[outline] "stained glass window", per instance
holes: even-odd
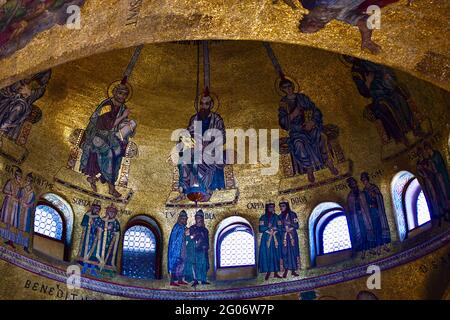
[[[129,228],[125,233],[123,247],[123,264],[122,273],[123,275],[131,278],[148,279],[155,279],[156,253],[156,239],[154,233],[148,228],[142,225],[136,225]]]
[[[417,204],[416,202],[417,210],[417,214],[418,226],[420,226],[430,221],[432,219],[431,218],[427,202],[423,191],[421,190],[417,199]]]
[[[61,240],[63,231],[63,221],[59,213],[53,208],[49,206],[45,205],[37,205],[35,213],[34,228],[34,232],[40,234],[44,235],[57,240]]]
[[[325,226],[323,230],[323,254],[325,254],[351,248],[351,243],[349,231],[346,217],[342,214],[331,219]]]
[[[220,267],[233,267],[253,265],[255,264],[255,240],[252,231],[249,227],[242,225],[238,225],[223,233],[222,237],[219,241],[220,245]]]

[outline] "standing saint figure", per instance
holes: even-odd
[[[280,271],[282,238],[281,239],[282,229],[282,223],[279,218],[279,217],[275,212],[275,202],[270,201],[265,204],[265,213],[259,218],[259,232],[262,233],[259,252],[259,273],[266,273],[265,278],[266,282],[269,278],[271,273],[273,272],[275,278],[282,278],[278,273]]]
[[[372,99],[372,103],[367,106],[368,111],[372,114],[375,119],[380,121],[383,127],[386,137],[386,142],[392,139],[397,143],[409,144],[405,134],[411,131],[417,136],[423,135],[419,122],[414,114],[415,104],[406,88],[400,85],[394,72],[388,67],[368,61],[352,57],[346,57],[345,59],[353,64],[352,69],[353,79],[360,94],[365,97]]]
[[[120,223],[116,218],[118,209],[112,204],[106,208],[106,214],[104,218],[102,218],[103,224],[103,228],[101,236],[98,240],[96,257],[99,259],[99,263],[100,271],[104,270],[109,273],[111,278],[117,269],[117,254],[119,245],[120,235]]]
[[[442,156],[438,151],[434,150],[428,142],[427,142],[417,148],[417,154],[420,155],[416,165],[419,180],[425,196],[429,209],[431,217],[440,226],[442,222],[441,220],[447,215],[450,208],[450,184],[445,162]]]
[[[366,198],[370,213],[371,221],[373,228],[377,249],[377,253],[381,255],[381,248],[382,246],[387,253],[391,250],[386,245],[391,242],[390,231],[385,210],[383,195],[379,189],[376,185],[370,182],[369,174],[366,172],[362,172],[360,179],[364,186],[363,192]]]
[[[7,87],[0,90],[0,134],[14,141],[18,138],[23,124],[29,116],[32,110],[33,103],[42,97],[44,94],[51,75],[51,69],[37,74],[32,77],[17,82]]]
[[[168,251],[168,271],[171,277],[170,280],[170,285],[173,286],[186,285],[188,282],[183,281],[185,264],[187,256],[186,245],[187,223],[188,217],[186,212],[187,211],[183,210],[179,213],[177,223],[173,227],[169,238]]]
[[[210,267],[208,254],[209,248],[209,233],[204,223],[204,214],[202,210],[198,210],[195,215],[195,224],[189,227],[186,231],[186,259],[184,272],[186,281],[190,282],[193,281],[192,287],[196,287],[200,282],[205,285],[210,283],[207,280],[207,273]]]
[[[20,222],[19,220],[20,202],[19,203],[21,187],[22,179],[22,170],[17,167],[14,172],[13,177],[6,182],[3,188],[3,194],[5,195],[2,206],[0,216],[1,221],[6,224],[6,229],[1,229],[2,236],[7,239],[6,244],[11,246],[11,247],[15,248],[13,242],[16,242],[17,235],[11,231],[11,227],[19,228]]]
[[[332,160],[329,156],[328,151],[326,135],[322,132],[323,128],[322,114],[309,97],[301,93],[294,92],[294,84],[288,79],[285,78],[280,81],[279,87],[286,95],[280,100],[279,117],[279,125],[289,133],[289,148],[292,155],[294,163],[301,174],[306,173],[311,183],[315,181],[314,172],[315,171],[328,167],[332,174],[337,175],[338,171],[334,166]]]
[[[213,191],[225,188],[224,170],[225,160],[222,156],[222,163],[208,163],[204,157],[209,155],[205,153],[210,147],[220,143],[223,151],[223,147],[226,141],[225,126],[222,117],[217,113],[212,111],[214,105],[214,101],[209,93],[207,87],[200,100],[199,111],[190,118],[187,129],[194,142],[189,145],[184,145],[183,149],[180,153],[180,157],[187,158],[188,161],[180,160],[178,164],[179,176],[179,189],[180,195],[177,197],[177,201],[183,200],[190,191],[200,191],[203,195],[201,201],[208,201],[212,195]],[[201,163],[194,163],[196,148],[195,144],[202,144],[202,159]],[[212,134],[213,139],[207,140],[204,135],[207,131]],[[191,156],[183,157],[183,152],[188,152]],[[219,137],[214,134],[220,134],[221,141],[216,141]],[[214,157],[211,153],[209,156]],[[216,150],[209,150],[213,152]]]
[[[19,236],[18,242],[23,246],[25,251],[29,253],[29,249],[30,245],[32,227],[34,219],[33,218],[33,213],[35,209],[36,198],[36,194],[33,188],[33,177],[32,173],[27,173],[24,186],[20,189],[20,193],[19,197],[20,205],[19,215],[20,221],[19,229],[21,232]]]
[[[446,163],[441,153],[437,150],[433,149],[432,145],[427,141],[423,145],[424,152],[428,158],[431,162],[435,173],[435,177],[437,181],[436,187],[437,189],[439,209],[441,213],[440,212],[440,216],[445,216],[446,220],[450,222],[450,182],[449,175],[447,169]]]
[[[77,260],[83,267],[82,272],[84,274],[90,270],[91,275],[97,276],[96,267],[97,261],[95,261],[95,264],[92,264],[90,258],[93,254],[93,251],[96,244],[96,237],[98,230],[102,223],[101,219],[99,215],[101,209],[101,205],[99,201],[95,200],[92,204],[89,210],[83,216],[81,224],[82,228],[82,232]]]
[[[133,135],[136,127],[136,122],[128,119],[129,111],[125,104],[130,92],[126,84],[126,78],[121,83],[114,87],[112,97],[102,101],[93,114],[85,131],[81,144],[82,153],[80,165],[80,171],[88,176],[87,180],[90,184],[92,189],[97,192],[96,182],[100,179],[101,183],[108,183],[109,194],[117,198],[122,197],[115,187],[115,183],[118,177],[121,164],[127,148],[129,137]]]
[[[282,241],[281,257],[284,270],[283,278],[286,278],[289,270],[291,270],[292,276],[300,276],[296,271],[299,269],[300,263],[299,241],[297,233],[299,226],[298,218],[296,213],[290,209],[290,206],[288,200],[282,200],[279,204],[281,212],[279,216],[282,226],[281,225],[282,231],[281,235]]]
[[[347,199],[347,218],[353,250],[356,252],[362,251],[361,259],[365,259],[366,251],[376,246],[375,245],[375,237],[373,229],[369,207],[364,193],[360,191],[357,181],[352,176],[346,180],[347,184],[351,191],[349,193]],[[371,250],[372,255],[376,253]]]

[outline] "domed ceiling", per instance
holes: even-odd
[[[382,28],[373,32],[373,40],[382,46],[382,52],[362,51],[357,26],[333,20],[316,34],[298,27],[301,18],[318,10],[290,1],[258,3],[199,1],[194,4],[177,1],[147,5],[139,2],[55,1],[36,9],[43,19],[25,15],[23,26],[4,20],[22,8],[11,1],[1,2],[1,31],[0,106],[2,206],[0,224],[0,265],[5,281],[0,284],[0,295],[9,298],[61,299],[66,298],[99,299],[134,298],[167,299],[221,299],[278,296],[288,299],[441,298],[448,289],[450,182],[448,175],[450,118],[449,92],[446,2],[395,2],[382,7]],[[81,10],[81,30],[65,28],[65,11],[70,4],[75,15]],[[383,291],[368,287],[365,280],[374,269],[383,271]],[[223,162],[194,161],[201,144],[200,154],[213,157],[224,155]],[[79,289],[58,289],[69,279],[79,279]],[[226,139],[224,150],[214,149],[221,138]],[[405,275],[418,281],[405,287]],[[416,23],[407,25],[405,17],[412,17]],[[214,139],[204,139],[208,128]]]

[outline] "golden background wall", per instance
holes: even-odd
[[[116,204],[121,210],[119,215],[122,231],[133,216],[145,214],[157,221],[162,232],[163,248],[163,280],[143,281],[117,276],[110,281],[118,283],[137,285],[149,288],[170,288],[167,277],[167,247],[169,234],[180,209],[167,207],[166,202],[172,188],[174,166],[166,160],[175,143],[169,140],[173,130],[186,127],[189,119],[195,112],[194,106],[196,75],[196,46],[191,44],[163,43],[145,45],[134,71],[129,81],[133,88],[133,96],[127,105],[138,124],[136,134],[132,139],[138,146],[139,156],[131,160],[128,187],[134,191],[128,204]],[[413,148],[389,161],[381,160],[382,143],[375,125],[363,117],[364,107],[370,102],[359,94],[352,79],[351,71],[338,54],[307,47],[275,43],[273,48],[286,73],[299,82],[301,92],[309,96],[322,111],[325,124],[334,124],[340,128],[339,142],[347,159],[353,162],[353,176],[359,180],[359,175],[363,170],[369,172],[383,194],[393,243],[391,253],[383,253],[382,258],[398,253],[446,231],[448,222],[424,236],[403,243],[399,241],[390,194],[390,184],[393,177],[400,169],[415,172],[416,157]],[[74,228],[70,259],[74,260],[78,252],[81,233],[81,220],[93,198],[58,184],[53,180],[61,168],[65,167],[72,146],[69,139],[74,129],[84,129],[97,105],[106,97],[106,90],[113,81],[120,79],[134,49],[128,48],[91,56],[52,68],[53,73],[44,97],[36,102],[43,114],[41,121],[33,125],[26,147],[29,155],[20,166],[24,172],[32,172],[49,183],[35,184],[39,195],[50,191],[62,196],[71,204],[74,212]],[[228,128],[278,129],[278,109],[279,97],[274,87],[277,76],[261,43],[256,41],[220,41],[211,43],[211,90],[218,95],[220,102],[219,112]],[[277,202],[283,197],[278,192],[282,172],[272,176],[260,175],[261,165],[232,165],[239,195],[237,204],[204,209],[213,219],[206,219],[206,226],[210,233],[210,278],[214,279],[214,234],[219,222],[228,216],[239,215],[248,220],[256,231],[262,210],[259,206],[271,198]],[[448,245],[418,261],[383,272],[386,284],[378,297],[383,299],[400,298],[438,298],[448,281]],[[313,268],[310,264],[309,249],[308,218],[315,206],[324,201],[331,201],[344,205],[349,191],[343,180],[316,188],[284,195],[290,202],[292,210],[298,213],[301,263],[300,280],[351,268],[368,262],[356,258],[327,267]],[[399,81],[408,88],[420,112],[431,120],[434,129],[429,139],[449,162],[448,142],[449,130],[449,94],[445,90],[396,70]],[[53,298],[26,288],[27,280],[55,286],[56,282],[10,266],[2,260],[0,267],[3,277],[0,287],[1,295],[6,298]],[[364,278],[320,289],[319,294],[349,299],[364,285]],[[295,279],[264,281],[262,276],[252,280],[212,283],[207,289],[236,288],[288,281]],[[13,164],[4,158],[0,158],[2,186],[10,176],[10,172],[4,171]],[[432,271],[422,272],[420,268],[444,257],[447,263]],[[63,269],[67,265],[39,255],[35,258]],[[83,295],[99,298],[112,297],[84,290]],[[413,277],[417,280],[397,291],[398,285]],[[195,209],[187,209],[189,216],[188,225],[192,224]],[[104,209],[111,201],[102,201]],[[284,298],[299,298],[291,294]]]

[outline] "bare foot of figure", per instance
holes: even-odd
[[[266,282],[269,278],[271,273],[269,272],[267,272],[265,276],[265,280]]]
[[[381,51],[381,46],[377,44],[371,40],[367,40],[367,41],[362,42],[361,47],[362,50],[366,49],[370,51],[373,54],[379,54],[382,50]]]
[[[361,34],[361,48],[362,50],[366,49],[370,51],[373,54],[377,54],[381,52],[381,48],[379,45],[372,41],[371,36],[372,38],[372,30],[368,28],[367,23],[367,19],[360,19],[357,23],[357,25]]]
[[[120,198],[122,195],[115,189],[114,185],[110,184],[108,184],[109,188],[109,194],[116,198]]]
[[[95,177],[88,177],[87,180],[90,184],[91,187],[94,192],[98,192],[97,191],[96,183],[98,179]]]
[[[297,272],[293,270],[291,273],[292,276],[296,277],[300,276],[299,275]]]

